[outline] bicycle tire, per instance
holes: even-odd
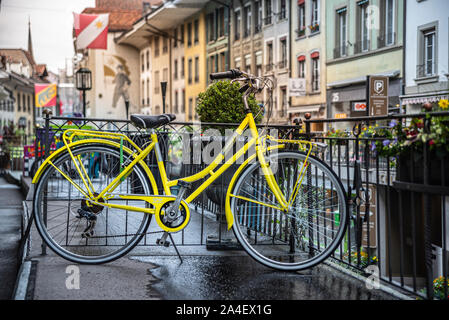
[[[58,173],[62,178],[62,176],[52,165],[48,165],[44,170],[37,183],[35,189],[33,208],[36,225],[38,231],[44,241],[50,249],[63,258],[76,263],[85,264],[100,264],[113,261],[125,255],[137,245],[141,240],[149,226],[153,215],[149,214],[141,213],[142,222],[137,221],[134,235],[130,230],[130,240],[125,236],[127,242],[122,245],[117,245],[117,250],[101,255],[83,255],[76,251],[81,250],[82,246],[75,243],[73,251],[68,250],[73,246],[67,244],[68,235],[66,238],[66,248],[55,240],[55,236],[50,233],[50,227],[48,223],[52,219],[61,219],[57,216],[53,217],[48,217],[48,199],[52,199],[47,192],[47,224],[44,221],[44,196],[45,188],[52,189],[52,181],[56,181]],[[106,206],[106,219],[102,215],[103,211],[98,214],[97,218],[103,218],[104,229],[106,234],[103,238],[96,234],[94,238],[86,238],[85,243],[85,250],[92,253],[106,251],[108,246],[113,247],[110,242],[114,241],[114,235],[108,232],[114,228],[118,228],[123,231],[123,226],[119,227],[115,226],[110,227],[107,220],[109,215],[114,219],[121,219],[110,214]],[[104,153],[115,157],[115,159],[120,158],[120,150],[115,147],[101,143],[99,144],[91,144],[78,146],[72,150],[74,155]],[[132,190],[145,195],[154,194],[155,190],[151,188],[149,181],[144,169],[137,163],[132,172],[127,178],[133,179],[133,176],[137,176],[138,182],[131,181],[133,185]],[[66,152],[59,155],[52,160],[53,164],[61,170],[65,170],[72,173],[73,168],[64,168],[64,165],[68,166],[71,160],[70,154]],[[98,173],[107,176],[107,166],[110,166],[115,160],[111,157],[109,162],[103,164],[105,168],[98,168]],[[73,211],[70,202],[67,208],[67,221],[73,218]],[[76,192],[65,191],[63,186],[61,194],[66,195],[70,198],[75,198]],[[128,213],[126,212],[126,219],[127,226],[124,228],[128,230],[136,216],[130,216],[131,223],[128,220]],[[69,200],[74,202],[74,207],[81,207],[80,200]],[[117,164],[115,163],[112,168],[109,168],[109,172],[117,171]],[[72,226],[74,231],[71,240],[75,237],[75,231],[80,228]],[[57,205],[54,205],[54,212],[58,212]],[[78,234],[75,239],[80,242],[85,240],[80,240]],[[71,185],[67,179],[63,178],[67,183]],[[66,226],[67,234],[70,229]],[[101,239],[106,239],[100,244]],[[96,165],[94,160],[94,171]],[[50,177],[54,179],[49,182]],[[93,179],[93,184],[97,183]],[[98,226],[100,221],[96,221]],[[127,157],[131,158],[130,153]],[[123,181],[120,186],[124,185]],[[102,158],[107,162],[106,158]],[[104,172],[99,173],[103,169]]]
[[[297,271],[313,267],[323,261],[330,256],[341,242],[345,232],[348,220],[346,194],[339,178],[328,165],[313,156],[309,156],[307,160],[308,167],[304,173],[307,177],[302,181],[301,188],[292,203],[298,205],[282,215],[281,211],[267,205],[278,206],[277,201],[262,175],[259,162],[252,163],[243,170],[234,184],[230,186],[230,206],[234,222],[232,227],[236,238],[245,250],[252,258],[266,266],[274,269],[288,271]],[[287,177],[285,170],[286,166],[281,164],[290,161],[305,164],[306,155],[302,152],[292,151],[283,151],[268,156],[267,160],[273,162],[277,156],[278,170],[275,175],[276,180],[288,201],[294,186],[290,183],[298,177],[293,174],[301,171],[289,169],[292,175]],[[314,180],[319,183],[318,176],[324,183],[320,187],[313,186]],[[316,198],[317,208],[313,210],[309,205],[315,200],[309,198]],[[335,219],[338,213],[339,218],[338,225]],[[338,197],[337,201],[333,201],[334,194]],[[253,201],[264,202],[263,206]],[[303,205],[305,197],[308,206]],[[313,181],[304,181],[311,177]],[[330,193],[333,197],[325,198]],[[308,238],[303,232],[308,231]],[[332,238],[326,239],[331,234]],[[312,226],[315,220],[316,226]],[[250,198],[252,194],[254,199]]]

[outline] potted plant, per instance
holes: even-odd
[[[198,104],[196,108],[197,113],[201,122],[216,123],[240,123],[246,116],[242,99],[243,95],[239,90],[240,86],[237,82],[233,83],[227,80],[213,83],[209,85],[205,92],[200,93],[198,97]],[[217,204],[221,204],[221,199],[227,188],[231,179],[239,165],[234,164],[224,172],[220,179],[217,179],[210,187],[206,189],[206,193],[211,200]],[[262,120],[262,114],[256,100],[253,96],[248,96],[248,106],[252,111],[257,124]],[[226,128],[234,129],[235,127],[220,126],[219,128],[214,128],[220,131],[222,136],[217,138],[222,139],[222,145],[224,146],[224,136]],[[214,127],[210,125],[203,125],[201,129],[209,129]]]

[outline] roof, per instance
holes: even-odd
[[[84,14],[98,14],[109,13],[109,20],[108,31],[124,31],[128,30],[132,28],[134,22],[138,20],[142,15],[142,10],[133,10],[119,9],[97,8],[86,8],[81,12]]]
[[[29,64],[33,66],[35,65],[35,62],[33,58],[29,53],[29,52],[23,49],[0,49],[0,54],[1,56],[5,56],[7,62]]]

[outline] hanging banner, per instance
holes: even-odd
[[[294,97],[306,96],[306,82],[305,78],[290,78],[289,81],[289,96]]]
[[[56,84],[35,84],[35,103],[36,107],[51,107],[56,106],[56,99],[57,91]]]

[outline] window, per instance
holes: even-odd
[[[160,81],[159,76],[159,71],[155,71],[154,80],[154,92],[155,94],[159,94],[160,87],[159,84]]]
[[[191,84],[192,82],[192,59],[189,59],[188,62],[188,83]]]
[[[182,90],[181,103],[181,109],[184,114],[185,112],[185,89]]]
[[[215,28],[214,13],[209,13],[206,18],[207,24],[207,38],[209,42],[214,41],[215,39]]]
[[[184,25],[181,25],[181,32],[180,30],[181,36],[181,44],[184,45],[185,33]]]
[[[341,9],[337,10],[336,29],[336,46],[334,50],[334,58],[337,58],[342,57],[347,55],[347,11],[346,7]]]
[[[315,92],[320,91],[319,76],[320,71],[319,64],[319,54],[318,52],[314,52],[311,56],[312,60],[312,91]]]
[[[396,36],[395,31],[395,0],[380,0],[380,27],[378,41],[378,47],[380,48],[394,44]]]
[[[272,1],[270,0],[265,0],[265,25],[268,25],[272,23]]]
[[[257,53],[256,51],[256,75],[258,76],[262,76],[262,51],[258,51]]]
[[[145,56],[142,52],[141,59],[141,71],[144,72],[145,68]]]
[[[141,92],[142,102],[142,106],[145,105],[145,82],[146,81],[142,80]]]
[[[146,85],[147,89],[147,95],[146,102],[147,100],[147,105],[150,105],[150,81],[148,78],[146,81],[147,87]]]
[[[305,55],[300,55],[302,56],[299,56],[297,60],[298,60],[298,78],[305,78],[305,63],[306,59]]]
[[[236,41],[240,39],[240,33],[241,23],[241,19],[240,10],[236,10],[234,13],[235,26],[234,33],[234,38]]]
[[[251,6],[249,5],[244,7],[244,38],[245,38],[251,35]]]
[[[280,20],[286,19],[287,18],[286,1],[287,0],[279,0],[280,5],[280,9],[279,16]]]
[[[217,13],[217,29],[218,37],[221,37],[225,35],[225,31],[227,27],[225,23],[225,9],[222,7],[216,11]]]
[[[179,111],[178,98],[178,90],[175,90],[174,101],[174,112],[176,115]]]
[[[199,67],[199,57],[195,57],[195,81],[196,83],[199,82],[199,72],[200,74]]]
[[[298,31],[298,37],[304,36],[305,34],[306,27],[305,18],[305,5],[303,0],[298,6],[298,28],[297,33]]]
[[[174,40],[173,47],[176,48],[178,44],[178,30],[176,27],[174,30],[174,36],[173,34]]]
[[[31,112],[31,110],[30,97],[31,96],[27,95],[27,106],[28,112]]]
[[[251,74],[251,55],[246,55],[245,58],[245,72],[246,72],[250,74]]]
[[[150,67],[150,63],[149,50],[147,50],[146,55],[146,68],[148,71]]]
[[[267,60],[266,71],[271,71],[273,68],[273,44],[270,40],[270,42],[268,42],[266,47],[267,53]]]
[[[284,37],[280,39],[280,57],[279,68],[284,69],[282,68],[287,68],[287,42],[286,37]]]
[[[312,0],[311,3],[311,24],[310,28],[312,33],[320,31],[319,30],[319,25],[320,21],[319,20],[319,0]]]
[[[178,61],[176,58],[174,61],[174,79],[177,80],[178,78]]]
[[[21,96],[18,92],[17,94],[17,101],[18,111],[21,111]]]
[[[184,78],[185,72],[185,57],[182,57],[181,62],[181,75],[180,73],[181,78]]]
[[[197,44],[198,44],[199,40],[199,20],[195,20],[194,23],[194,43]]]
[[[154,38],[154,43],[155,57],[158,57],[160,52],[159,49],[159,37],[157,36],[155,37]]]
[[[189,48],[192,44],[192,24],[190,23],[188,23],[187,28],[187,44]]]
[[[254,32],[258,34],[261,30],[262,24],[262,8],[261,1],[256,1],[255,3],[255,7],[254,14],[255,28]]]
[[[423,32],[424,38],[424,62],[423,69],[424,67],[424,72],[423,76],[431,76],[436,74],[436,66],[435,61],[436,63],[435,54],[436,53],[435,46],[436,46],[435,42],[436,36],[435,38],[436,33],[434,28],[433,28]]]
[[[280,90],[281,98],[280,96],[281,102],[281,107],[280,114],[278,114],[282,117],[286,116],[286,111],[288,103],[287,89],[284,85],[284,87],[281,87]]]
[[[241,68],[241,59],[242,58],[238,57],[237,58],[236,57],[234,61],[235,63],[235,68],[240,70]]]
[[[395,0],[386,0],[386,4],[385,7],[386,11],[385,14],[386,26],[385,30],[386,34],[385,35],[386,41],[386,45],[392,45],[395,41],[395,34],[394,23],[395,25],[394,18],[394,11],[395,3],[394,5]]]
[[[163,74],[162,81],[167,82],[168,80],[168,68],[164,68],[163,70]]]
[[[189,121],[193,120],[193,99],[191,98],[189,98],[188,113],[188,117]]]
[[[219,71],[221,72],[226,71],[227,67],[226,69],[226,54],[227,53],[224,52],[220,53],[220,64]]]
[[[164,54],[168,52],[168,39],[167,37],[163,37],[163,52]]]
[[[365,52],[369,50],[369,42],[368,13],[368,9],[369,1],[365,0],[357,2],[358,6],[357,10],[358,18],[358,23],[357,30],[358,38],[355,44],[355,53]]]

